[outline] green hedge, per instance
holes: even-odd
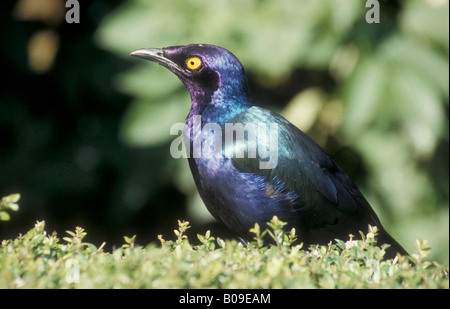
[[[111,252],[105,252],[103,243],[100,247],[82,241],[87,234],[80,226],[61,239],[54,232],[50,234],[45,231],[45,222],[37,222],[34,227],[25,234],[12,239],[2,241],[0,251],[0,288],[449,288],[448,267],[425,259],[429,251],[426,241],[417,240],[415,252],[409,257],[399,256],[392,260],[383,260],[386,246],[376,247],[376,227],[371,227],[362,240],[337,241],[327,246],[314,246],[306,249],[292,243],[296,240],[295,229],[286,234],[282,229],[284,223],[274,217],[270,224],[270,230],[261,231],[257,224],[251,231],[256,237],[246,246],[235,240],[223,240],[212,236],[208,230],[204,235],[197,235],[196,246],[185,234],[190,222],[180,221],[173,240],[168,240],[159,235],[160,245],[152,243],[144,247],[136,244],[136,236],[124,237],[125,243]],[[275,241],[273,245],[264,244],[264,233]],[[2,202],[2,209],[9,203]]]

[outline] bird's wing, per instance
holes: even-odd
[[[235,167],[242,172],[251,173],[258,177],[264,176],[266,188],[266,194],[269,198],[278,200],[290,197],[289,206],[294,213],[299,216],[301,221],[309,227],[329,225],[336,223],[342,215],[356,212],[362,200],[366,201],[348,177],[329,157],[324,150],[305,134],[280,115],[258,107],[253,107],[229,120],[230,123],[239,123],[246,125],[250,123],[259,128],[266,128],[264,137],[264,129],[254,132],[248,132],[244,139],[234,139],[235,150],[249,146],[249,140],[256,137],[256,157],[249,156],[248,150],[243,158],[232,158]],[[270,156],[270,160],[261,159],[260,151],[263,147]],[[263,168],[262,161],[273,168]],[[270,135],[271,130],[278,133]],[[275,145],[278,151],[274,152]]]

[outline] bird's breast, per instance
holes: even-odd
[[[221,158],[190,158],[190,166],[200,195],[205,205],[211,214],[218,220],[243,237],[248,235],[251,228],[257,223],[263,226],[275,215],[284,220],[290,219],[291,223],[295,217],[289,204],[293,198],[285,195],[284,193],[277,193],[273,185],[268,182],[264,177],[250,173],[244,173],[237,170],[233,164],[232,159],[223,157]]]

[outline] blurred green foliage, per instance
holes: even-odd
[[[17,203],[18,202],[20,198],[20,194],[11,194],[11,195],[4,197],[0,200],[0,221],[6,221],[10,220],[10,216],[9,211],[18,211],[19,207]]]
[[[321,144],[358,185],[380,216],[387,229],[412,253],[415,239],[429,239],[433,260],[448,261],[449,226],[448,63],[449,43],[448,0],[380,1],[380,24],[367,24],[364,18],[367,11],[363,0],[203,1],[94,0],[80,3],[80,24],[67,24],[64,19],[66,11],[64,0],[40,0],[39,5],[34,1],[0,2],[0,67],[4,76],[0,93],[0,196],[21,192],[21,213],[12,213],[14,202],[3,203],[1,216],[11,219],[0,225],[0,239],[12,237],[37,220],[44,220],[51,230],[65,231],[70,226],[82,226],[91,231],[87,237],[92,242],[106,240],[109,245],[122,241],[122,234],[139,235],[139,239],[155,240],[157,234],[168,232],[170,223],[179,218],[189,218],[193,230],[213,221],[199,198],[186,161],[173,159],[169,151],[171,125],[184,120],[190,106],[188,93],[173,74],[154,64],[136,60],[129,56],[130,51],[144,47],[160,47],[200,42],[221,45],[234,53],[245,65],[255,104],[280,112]],[[217,236],[218,225],[211,230]]]
[[[380,215],[390,231],[410,250],[414,238],[427,238],[439,257],[448,261],[449,209],[448,146],[449,30],[448,1],[380,1],[380,24],[369,24],[364,20],[367,9],[361,0],[329,1],[182,1],[170,2],[137,0],[127,2],[105,19],[96,36],[100,45],[126,58],[130,51],[143,47],[160,47],[193,43],[208,43],[222,46],[232,51],[243,63],[249,76],[255,103],[279,111],[319,142],[351,176]],[[183,121],[189,107],[189,96],[175,76],[162,68],[142,62],[116,78],[117,89],[135,98],[122,121],[121,136],[123,142],[133,146],[166,145],[173,137],[168,134],[172,123]],[[201,208],[192,179],[186,176],[186,163],[173,162],[173,182],[190,197],[191,210]],[[167,160],[174,161],[167,151]]]
[[[64,18],[67,10],[64,0],[21,0],[0,2],[0,68],[5,77],[0,87],[0,196],[6,196],[18,191],[21,195],[21,213],[8,212],[11,219],[0,226],[0,238],[12,237],[37,220],[46,220],[48,228],[63,232],[70,226],[82,225],[91,230],[90,241],[107,240],[109,246],[122,241],[122,234],[136,234],[139,230],[141,237],[156,240],[156,234],[163,231],[166,226],[164,220],[185,216],[183,195],[164,176],[167,172],[165,148],[151,148],[141,149],[131,148],[119,141],[118,134],[120,121],[129,103],[129,98],[114,89],[112,79],[116,74],[129,68],[131,64],[100,48],[93,40],[93,36],[103,18],[116,7],[120,5],[121,1],[93,0],[80,5],[80,24],[67,24]]]

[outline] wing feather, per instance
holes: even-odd
[[[348,177],[342,171],[329,157],[321,147],[300,130],[291,124],[283,117],[270,111],[257,107],[253,107],[233,118],[228,122],[244,124],[253,123],[254,127],[265,123],[266,135],[260,134],[264,131],[247,132],[245,138],[232,141],[237,149],[246,149],[250,140],[255,138],[257,147],[256,157],[248,157],[248,150],[242,158],[233,157],[233,162],[236,168],[242,172],[252,173],[264,177],[270,188],[273,199],[282,199],[288,193],[298,196],[297,203],[290,202],[292,210],[298,214],[303,222],[309,226],[318,226],[336,223],[343,213],[352,213],[358,210],[358,197],[351,195],[359,192]],[[259,156],[261,147],[266,151],[275,144],[270,139],[270,129],[273,125],[278,130],[276,167],[269,169],[261,169],[261,161],[268,162],[269,158],[263,159]]]

